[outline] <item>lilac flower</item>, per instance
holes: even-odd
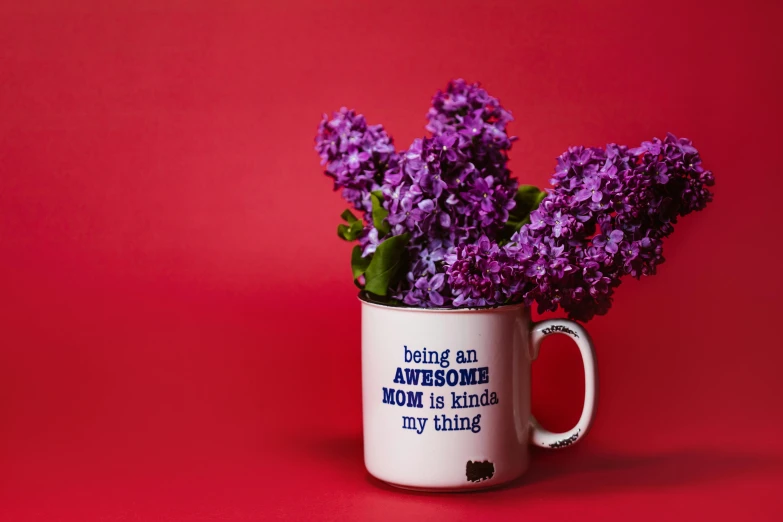
[[[403,224],[406,228],[411,230],[415,227],[417,223],[423,220],[425,216],[425,212],[422,208],[413,208],[413,200],[410,198],[404,198],[401,203],[401,211],[388,217],[388,220],[391,225]]]
[[[479,112],[471,114],[464,118],[462,122],[462,129],[458,131],[460,135],[468,137],[470,139],[481,136],[484,131],[484,123],[479,110]]]
[[[445,277],[444,273],[438,273],[429,278],[425,277],[421,277],[416,280],[414,287],[422,292],[429,300],[433,304],[437,306],[442,306],[444,303],[444,299],[438,291],[443,287]]]
[[[639,241],[630,242],[624,241],[619,246],[619,252],[622,257],[624,265],[627,272],[632,273],[635,267],[634,261],[639,257],[640,251]]]
[[[350,170],[355,172],[359,169],[363,162],[368,161],[371,157],[369,153],[365,151],[353,150],[348,155],[347,159],[346,164]]]
[[[544,218],[544,223],[551,226],[553,231],[554,237],[559,237],[562,235],[567,236],[571,226],[576,219],[560,210],[558,210],[550,216],[549,215]],[[541,219],[539,214],[536,218]]]
[[[532,230],[537,230],[545,228],[548,224],[543,213],[539,210],[534,210],[530,215],[530,223],[529,228]]]
[[[433,148],[441,153],[441,157],[451,162],[456,162],[460,156],[460,150],[454,146],[458,141],[458,135],[453,133],[447,133],[436,136],[433,141]]]
[[[618,250],[618,245],[624,236],[623,232],[619,230],[613,230],[607,235],[598,235],[593,238],[593,244],[598,247],[604,248],[609,253],[616,254]]]
[[[388,202],[387,206],[389,211],[396,213],[398,209],[401,199],[401,195],[405,193],[406,189],[405,184],[402,183],[396,186],[384,185],[382,189],[382,192],[386,201]]]
[[[525,274],[528,278],[533,278],[538,279],[546,276],[548,263],[545,258],[539,258],[534,262],[527,267]]]
[[[594,176],[585,179],[581,190],[576,195],[576,200],[581,202],[590,199],[596,203],[600,202],[603,196],[601,189],[601,180],[598,176]]]
[[[436,263],[442,261],[446,252],[441,246],[442,242],[439,240],[434,240],[429,246],[429,248],[425,248],[418,254],[427,271],[432,274],[436,274]]]
[[[485,178],[478,177],[474,182],[467,195],[471,200],[479,204],[480,207],[487,212],[492,211],[494,199],[493,198],[494,190],[491,188],[493,181],[492,177]]]
[[[379,234],[378,230],[376,228],[372,228],[368,233],[360,237],[360,246],[362,246],[362,257],[366,257],[374,253],[380,243]]]
[[[636,156],[642,155],[646,153],[650,153],[654,156],[658,156],[661,150],[661,146],[660,141],[656,140],[652,142],[648,141],[643,142],[640,147],[635,148],[628,151],[629,154]]]

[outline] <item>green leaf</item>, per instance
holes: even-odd
[[[337,231],[339,237],[347,241],[352,241],[356,239],[361,232],[363,228],[363,224],[361,220],[356,220],[349,225],[339,224]]]
[[[542,200],[546,197],[547,193],[531,185],[520,185],[514,198],[516,203],[515,207],[509,212],[509,217],[502,233],[501,237],[507,240],[524,225],[530,222],[530,213],[538,208]]]
[[[390,232],[390,226],[386,219],[390,213],[382,207],[383,195],[381,191],[375,191],[371,193],[372,207],[372,214],[373,224],[379,233],[379,237],[383,237]]]
[[[358,221],[358,218],[352,213],[350,209],[346,209],[341,215],[341,218],[346,221],[350,224],[352,224],[357,221]]]
[[[362,249],[358,244],[352,249],[351,262],[351,266],[354,280],[356,280],[365,273],[368,267],[371,262],[372,256],[362,257]]]
[[[402,265],[404,253],[409,239],[408,233],[390,237],[380,243],[375,252],[371,261],[364,274],[365,278],[365,290],[370,293],[380,296],[386,296],[389,286],[394,279]]]
[[[531,185],[520,185],[514,198],[516,203],[515,208],[510,211],[510,216],[515,218],[515,221],[522,221],[527,218],[532,211],[535,210],[546,195],[546,192],[542,191],[536,187]]]

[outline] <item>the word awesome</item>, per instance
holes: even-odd
[[[426,370],[411,368],[402,368],[398,367],[393,382],[396,384],[401,384],[442,387],[446,385],[451,386],[464,386],[480,384],[487,384],[489,381],[489,367],[453,369],[447,370]]]

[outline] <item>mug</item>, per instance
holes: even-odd
[[[572,320],[554,319],[532,323],[529,308],[521,304],[481,308],[451,309],[400,307],[374,302],[363,292],[360,297],[362,312],[362,393],[365,466],[371,475],[389,484],[409,489],[449,491],[493,487],[519,478],[527,469],[529,444],[547,448],[562,448],[574,444],[587,433],[593,419],[597,394],[597,376],[592,342],[583,328]],[[567,335],[577,343],[583,362],[585,378],[584,406],[575,428],[563,433],[553,433],[542,428],[531,414],[531,362],[535,360],[542,340],[553,334]]]

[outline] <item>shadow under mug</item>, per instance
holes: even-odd
[[[412,489],[449,491],[493,487],[519,478],[527,470],[530,443],[545,448],[560,448],[572,445],[588,432],[593,418],[597,394],[597,378],[593,345],[585,330],[572,320],[555,319],[532,323],[529,309],[522,304],[468,309],[428,309],[387,305],[372,301],[365,293],[360,293],[362,312],[362,385],[364,452],[365,466],[371,475],[392,485]],[[531,414],[531,363],[536,359],[542,339],[553,334],[567,335],[576,342],[582,357],[585,375],[585,400],[580,419],[572,429],[563,433],[552,433],[542,428]]]

